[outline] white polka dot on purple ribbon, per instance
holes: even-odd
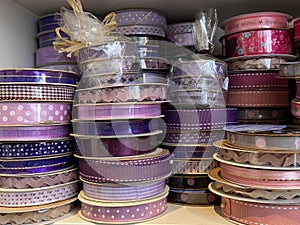
[[[2,108],[5,112],[8,108],[8,106],[7,105],[3,105]]]
[[[17,109],[21,111],[21,109],[22,111],[24,107],[23,106],[23,105],[19,105],[18,104]]]

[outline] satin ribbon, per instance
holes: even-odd
[[[135,25],[133,26],[121,26],[117,27],[115,31],[121,33],[126,36],[135,35],[143,35],[143,36],[147,35],[151,35],[155,36],[164,37],[166,36],[164,28],[158,26],[144,25]]]
[[[47,65],[53,63],[58,63],[58,64],[67,62],[70,63],[77,63],[77,61],[75,57],[73,57],[69,58],[65,53],[59,53],[52,47],[48,47],[44,48],[38,48],[36,51],[36,61],[35,63],[36,67],[39,67],[43,65]],[[55,37],[56,35],[54,31]]]
[[[289,105],[289,91],[287,90],[278,90],[275,89],[271,90],[272,89],[259,90],[261,89],[255,90],[232,89],[228,91],[227,98],[227,106],[234,107],[288,107]]]
[[[152,134],[152,135],[137,137],[127,137],[105,138],[90,138],[89,136],[85,137],[81,136],[76,136],[76,140],[78,147],[78,154],[89,157],[118,157],[139,155],[146,154],[152,152],[156,148],[157,148],[160,142],[159,138],[157,134]]]
[[[0,207],[5,211],[0,213],[1,219],[2,224],[27,224],[54,223],[63,217],[67,216],[71,216],[77,208],[76,202],[73,202],[78,198],[71,198],[70,200],[66,200],[55,203],[52,203],[39,206],[31,207],[26,207],[14,208],[16,209],[20,209],[16,212],[11,212],[12,207]],[[26,212],[20,212],[22,208]]]
[[[294,40],[295,42],[299,42],[300,34],[300,19],[298,18],[297,20],[296,18],[293,22],[294,28]]]
[[[98,184],[87,182],[83,182],[83,192],[87,199],[93,200],[97,200],[111,202],[117,201],[120,202],[134,201],[138,201],[156,196],[163,193],[165,189],[165,180],[164,179],[145,183],[134,183],[125,185],[119,184]]]
[[[225,128],[227,132],[227,141],[228,143],[237,147],[257,149],[282,150],[294,150],[299,149],[300,138],[299,135],[299,129],[296,127],[287,127],[284,125],[240,125],[240,127],[233,126]]]
[[[146,155],[132,157],[104,158],[98,158],[86,157],[75,155],[79,160],[79,165],[81,178],[85,181],[88,181],[96,183],[125,182],[126,183],[149,181],[154,180],[169,176],[171,172],[171,166],[170,162],[171,158],[167,150],[158,149],[154,152]]]
[[[177,144],[191,144],[195,145],[199,144],[203,144],[205,145],[224,138],[225,132],[222,130],[193,130],[183,131],[171,130],[167,130],[166,135],[163,142],[168,143]]]
[[[108,120],[115,119],[134,119],[151,117],[152,118],[161,115],[161,106],[160,101],[156,103],[149,104],[145,103],[137,104],[138,103],[124,104],[102,104],[78,105],[80,104],[75,105],[75,110],[78,110],[78,119],[83,120],[105,120],[110,119]],[[73,109],[74,111],[74,106]]]
[[[7,84],[0,84],[0,101],[57,101],[73,101],[75,92],[75,87],[64,85],[54,85],[32,84],[25,84],[27,83],[19,84],[9,83]]]
[[[288,62],[280,64],[279,76],[283,78],[299,78],[300,76],[300,62]]]
[[[53,172],[59,170],[65,169],[69,167],[74,165],[74,157],[70,154],[68,155],[57,156],[50,158],[38,158],[29,160],[5,160],[7,161],[2,160],[0,164],[0,174],[28,174],[43,173],[47,172],[48,173]]]
[[[287,29],[288,27],[288,23],[292,18],[290,15],[282,13],[274,12],[258,12],[256,13],[242,14],[228,19],[221,23],[221,28],[224,29],[226,34],[234,33],[244,31],[250,30],[265,29]]]
[[[156,85],[152,84],[148,85],[144,84],[142,85],[131,85],[119,87],[108,87],[104,89],[100,88],[94,89],[83,89],[77,91],[77,101],[79,104],[86,103],[101,103],[122,102],[129,102],[136,101],[140,102],[145,101],[165,101],[167,97],[167,86],[159,84]],[[151,77],[146,78],[151,80]],[[157,74],[161,76],[161,74]],[[166,82],[166,77],[165,80]]]
[[[161,114],[165,115],[164,120],[167,126],[167,129],[172,130],[190,130],[197,129],[201,130],[218,129],[223,128],[224,126],[232,124],[232,125],[237,124],[237,114],[238,110],[235,108],[219,108],[217,109],[212,108],[208,109],[163,109]]]
[[[203,189],[193,190],[188,190],[171,188],[170,189],[167,200],[168,199],[169,202],[184,204],[199,205],[208,205],[215,204],[219,203],[219,199],[220,200],[218,196],[210,192],[207,188]]]
[[[92,135],[101,136],[124,135],[143,134],[161,130],[161,120],[158,118],[154,119],[135,120],[123,121],[117,121],[113,122],[103,121],[86,121],[74,120],[72,121],[73,129],[73,133],[80,135]]]
[[[66,139],[42,141],[31,142],[25,141],[27,142],[21,141],[23,142],[4,142],[0,143],[0,158],[26,158],[41,157],[48,156],[57,155],[74,151],[75,149],[75,145],[74,140],[67,138]]]
[[[74,181],[79,179],[78,170],[77,168],[71,167],[66,169],[52,172],[48,173],[23,175],[19,174],[15,175],[16,174],[1,174],[0,177],[0,184],[1,188],[6,189],[27,189],[40,188],[58,185]]]
[[[161,27],[165,29],[167,28],[167,23],[166,18],[164,15],[157,11],[145,9],[128,9],[126,10],[120,10],[116,11],[117,16],[116,23],[117,21],[119,27],[126,26],[147,25],[153,26],[157,26]]]
[[[265,54],[293,54],[291,34],[289,30],[269,29],[265,29],[263,30],[252,30],[245,32],[243,32],[227,35],[221,38],[222,44],[222,53],[224,57],[230,57],[247,56]]]
[[[64,123],[70,122],[71,118],[71,113],[72,103],[61,103],[51,102],[47,103],[23,102],[16,103],[12,102],[5,102],[0,104],[0,110],[1,108],[0,117],[0,125],[12,125],[37,124],[35,125],[41,124]]]
[[[174,174],[182,174],[189,175],[193,174],[197,175],[202,174],[206,174],[212,169],[217,167],[219,163],[212,158],[197,158],[193,159],[185,158],[187,159],[181,158],[175,158],[173,159],[172,172]]]
[[[153,198],[141,201],[130,202],[122,203],[114,203],[116,204],[91,201],[85,199],[83,194],[80,192],[79,199],[81,202],[81,211],[79,212],[79,216],[86,220],[92,222],[108,224],[116,224],[133,223],[145,221],[156,218],[162,215],[167,209],[167,201],[166,197],[167,195],[166,191],[163,195],[159,195]]]
[[[277,78],[278,74],[279,75],[278,71],[259,71],[255,72],[243,72],[233,73],[229,74],[229,89],[250,88],[288,88],[288,80]]]
[[[278,108],[272,107],[274,108],[239,108],[238,111],[238,120],[250,120],[254,122],[255,119],[255,121],[260,120],[282,120],[288,118],[289,109],[287,108]]]
[[[26,82],[43,83],[45,84],[50,83],[71,84],[75,84],[76,82],[75,77],[75,73],[64,71],[60,71],[41,69],[29,69],[26,68],[22,69],[1,69],[0,72],[0,83],[13,82]]]
[[[7,189],[0,189],[0,202],[1,206],[10,207],[17,207],[32,206],[44,204],[49,204],[55,202],[62,201],[73,197],[78,194],[78,181],[74,181],[68,183],[47,187],[36,189],[14,189],[14,191]]]
[[[237,222],[243,224],[258,224],[265,225],[269,224],[276,225],[289,224],[294,225],[298,225],[300,219],[299,214],[299,204],[290,204],[286,205],[278,204],[267,204],[255,203],[251,201],[241,201],[224,197],[222,197],[221,204],[221,210],[224,217],[233,221],[233,222]]]
[[[175,144],[161,143],[161,147],[170,151],[174,157],[175,158],[192,158],[190,159],[199,158],[212,158],[213,156],[218,150],[215,146],[209,145],[205,146],[181,145]]]
[[[0,141],[37,141],[44,140],[46,141],[56,139],[60,139],[69,137],[69,135],[70,129],[69,124],[54,124],[50,125],[44,124],[39,126],[35,125],[31,125],[23,126],[18,125],[6,126],[0,126]]]
[[[167,183],[170,188],[181,189],[184,191],[184,189],[193,190],[191,189],[196,190],[204,188],[208,188],[209,183],[212,181],[208,176],[207,174],[193,175],[187,175],[179,174],[175,174],[169,178]]]
[[[38,23],[40,27],[40,28],[45,25],[56,23],[61,19],[61,15],[58,13],[54,13],[52,14],[48,14],[40,17],[38,21]]]

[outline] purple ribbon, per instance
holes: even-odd
[[[148,156],[143,155],[140,159],[118,160],[108,161],[104,159],[90,158],[85,158],[81,156],[74,155],[79,158],[79,165],[81,178],[86,181],[97,183],[103,183],[120,182],[129,183],[136,182],[149,181],[166,177],[170,175],[171,171],[171,166],[170,162],[171,158],[167,150],[162,151],[159,149],[154,153],[146,155]]]
[[[44,69],[43,70],[39,69],[25,69],[15,70],[11,69],[9,70],[3,69],[1,70],[0,71],[0,82],[25,82],[46,83],[58,83],[71,84],[75,84],[76,80],[75,73],[63,71],[48,70]]]
[[[84,135],[105,136],[118,135],[126,135],[141,134],[148,133],[159,130],[161,127],[161,120],[158,118],[154,119],[135,120],[119,121],[83,121],[75,120],[72,122],[73,126],[73,131],[75,134]]]
[[[84,156],[91,157],[117,157],[139,155],[148,153],[152,151],[159,145],[160,141],[158,135],[150,135],[148,136],[137,137],[111,138],[100,138],[96,139],[86,138],[78,136],[77,135],[76,140],[78,147],[79,153]]]
[[[214,146],[210,145],[206,146],[186,146],[174,145],[170,146],[162,144],[162,146],[160,147],[167,149],[173,154],[174,158],[212,158],[214,154],[218,152],[218,148]]]
[[[163,180],[145,183],[135,183],[126,185],[118,184],[98,184],[83,182],[83,191],[85,195],[90,198],[95,199],[110,201],[125,201],[140,200],[153,197],[160,194],[164,192],[165,188],[165,180]]]
[[[6,161],[0,161],[0,173],[5,174],[25,174],[30,173],[30,174],[46,172],[51,172],[68,168],[69,167],[74,165],[75,161],[73,155],[68,155],[66,156],[62,156],[46,159],[48,158],[43,158],[35,160],[27,160],[19,161],[21,160],[15,161],[16,160]]]
[[[0,158],[4,158],[9,157],[13,158],[22,157],[22,158],[26,157],[39,157],[46,156],[57,155],[74,151],[75,147],[74,142],[74,140],[70,139],[62,139],[62,140],[33,142],[4,142],[0,143]]]

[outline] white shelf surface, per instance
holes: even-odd
[[[175,204],[168,203],[168,209],[166,213],[157,219],[151,220],[147,222],[137,223],[143,225],[143,224],[154,225],[232,225],[232,223],[223,218],[223,217],[216,212],[219,210],[219,207],[209,206],[187,206]],[[53,224],[55,225],[89,225],[94,224],[81,219],[77,214],[74,215],[59,221]]]

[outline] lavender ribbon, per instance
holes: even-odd
[[[123,135],[127,135],[140,134],[149,133],[160,129],[160,119],[155,119],[134,120],[122,121],[118,121],[112,122],[114,121],[85,121],[75,120],[72,122],[73,126],[73,132],[80,135],[93,135],[100,136]]]

